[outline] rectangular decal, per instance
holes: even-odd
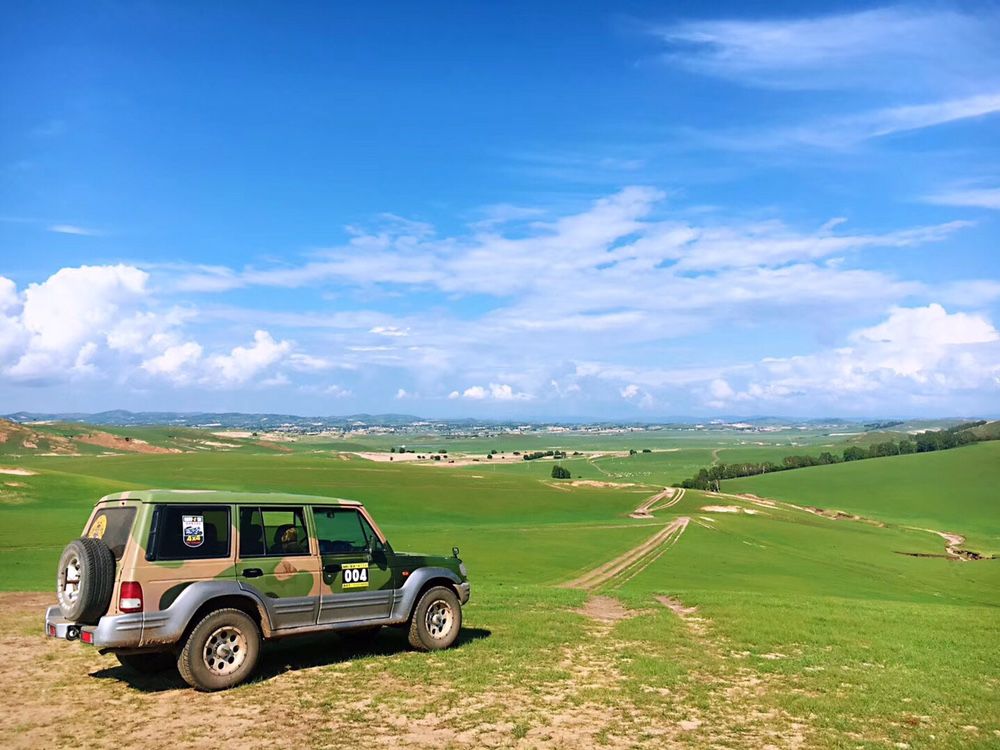
[[[196,548],[201,546],[204,541],[204,515],[182,515],[182,531],[184,544],[188,547]]]
[[[369,574],[368,563],[350,563],[342,565],[343,577],[342,589],[367,588],[369,583]]]

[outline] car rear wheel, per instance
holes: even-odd
[[[110,548],[100,540],[92,538],[80,538],[69,543],[62,552],[57,571],[57,595],[61,612],[64,618],[78,624],[95,624],[108,610],[114,587],[116,561]]]
[[[244,612],[237,609],[228,608],[214,611],[203,618],[190,633],[177,659],[177,665],[181,675],[188,684],[201,691],[215,691],[230,688],[248,679],[256,669],[261,647],[261,634],[256,622]]]
[[[176,667],[176,656],[170,652],[151,652],[149,653],[125,654],[116,654],[118,661],[126,668],[134,673],[147,675],[160,673]]]
[[[462,611],[458,597],[452,589],[440,585],[429,589],[420,597],[411,618],[408,639],[411,646],[417,650],[426,651],[443,649],[453,645],[459,634],[462,622]]]

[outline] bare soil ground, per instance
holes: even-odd
[[[180,453],[180,449],[168,448],[152,445],[145,441],[136,439],[130,440],[104,432],[95,432],[75,437],[77,442],[126,452],[156,454]]]
[[[0,689],[5,707],[0,713],[0,735],[8,748],[69,747],[116,748],[167,744],[173,749],[233,747],[260,749],[325,747],[362,743],[367,746],[421,748],[635,748],[743,747],[798,748],[804,743],[804,725],[785,714],[761,707],[767,678],[741,666],[732,680],[710,665],[696,668],[678,691],[653,688],[640,705],[628,699],[635,687],[622,670],[631,644],[614,632],[621,620],[642,615],[609,598],[593,597],[579,613],[587,617],[582,637],[569,643],[561,654],[561,677],[528,679],[519,674],[479,691],[458,690],[431,664],[420,684],[402,680],[385,667],[403,660],[427,662],[435,657],[406,651],[403,633],[384,633],[373,650],[364,655],[335,637],[300,639],[266,647],[259,678],[244,687],[210,695],[189,690],[174,671],[151,677],[133,675],[112,656],[100,656],[92,648],[43,638],[39,622],[52,597],[45,594],[0,594]],[[724,651],[704,624],[690,631],[699,649]],[[676,611],[691,626],[689,609]],[[466,638],[483,637],[472,630]]]

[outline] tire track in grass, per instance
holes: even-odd
[[[633,577],[643,570],[678,540],[686,529],[690,521],[689,517],[678,517],[639,546],[565,584],[564,587],[593,591],[625,572],[629,572],[629,577]]]
[[[682,499],[685,493],[685,489],[681,488],[665,488],[662,491],[646,499],[630,514],[629,518],[644,519],[653,518],[652,514],[654,510],[666,509],[675,505]],[[657,503],[668,498],[670,499],[661,505],[657,506]]]

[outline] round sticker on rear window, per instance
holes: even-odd
[[[182,515],[182,527],[183,541],[186,546],[194,548],[199,547],[204,543],[204,516],[200,515]]]
[[[101,513],[94,521],[89,532],[88,537],[102,540],[107,528],[107,516]]]

